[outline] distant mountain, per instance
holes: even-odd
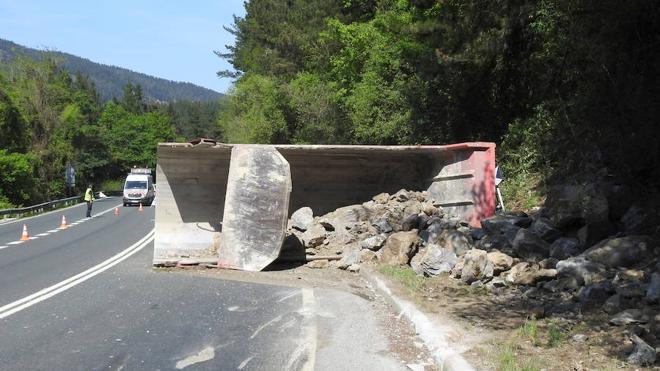
[[[143,96],[150,101],[163,101],[167,102],[180,101],[208,101],[217,100],[223,95],[216,91],[185,82],[177,82],[151,76],[123,68],[96,63],[84,58],[61,52],[44,51],[25,47],[0,38],[0,61],[9,61],[18,55],[22,55],[37,59],[41,59],[47,54],[53,55],[61,64],[63,68],[73,73],[79,72],[90,77],[95,83],[102,100],[109,100],[115,97],[120,98],[123,93],[123,88],[128,82],[141,85]]]

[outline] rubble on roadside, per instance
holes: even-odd
[[[569,316],[591,311],[602,311],[610,316],[609,327],[625,328],[635,348],[627,360],[641,365],[653,364],[657,358],[651,350],[660,348],[660,263],[658,259],[660,251],[651,217],[635,205],[626,210],[608,200],[607,195],[592,187],[566,186],[550,191],[547,206],[534,216],[520,212],[494,216],[482,221],[482,228],[471,228],[466,221],[448,214],[425,192],[401,190],[394,194],[383,193],[362,204],[343,207],[323,216],[314,216],[312,209],[304,208],[294,212],[289,224],[287,240],[303,248],[307,256],[318,258],[307,264],[315,268],[334,268],[358,272],[362,264],[379,264],[397,266],[409,266],[419,275],[428,277],[443,275],[467,285],[484,287],[495,293],[504,290],[516,292],[546,316]]]

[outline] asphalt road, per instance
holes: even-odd
[[[354,295],[330,290],[268,285],[196,276],[178,272],[151,269],[154,208],[119,208],[122,215],[116,216],[112,211],[122,200],[110,198],[95,202],[93,219],[84,218],[84,205],[0,226],[0,370],[170,370],[174,369],[215,370],[321,370],[358,369],[403,370],[405,366],[387,356],[387,345],[374,318],[367,315],[371,303]],[[24,222],[28,225],[30,236],[39,238],[17,244]],[[63,214],[72,227],[56,231]]]

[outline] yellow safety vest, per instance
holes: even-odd
[[[93,199],[93,194],[91,188],[88,188],[86,191],[84,199],[86,202],[94,200]]]

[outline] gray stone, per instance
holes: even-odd
[[[583,343],[587,341],[588,340],[588,336],[584,334],[576,334],[572,336],[572,340],[575,342],[579,343]]]
[[[575,279],[571,277],[565,277],[561,278],[548,281],[543,284],[543,288],[547,290],[552,292],[571,291],[577,290],[580,287]]]
[[[420,229],[420,218],[418,214],[411,214],[407,216],[406,216],[402,222],[402,223],[401,227],[402,231],[409,231],[415,229]]]
[[[447,248],[451,249],[458,256],[462,256],[468,251],[473,248],[468,240],[465,235],[460,232],[456,231],[445,231],[441,234],[439,244],[443,245]]]
[[[409,200],[411,196],[409,191],[405,190],[406,189],[401,189],[393,195],[390,198],[398,202],[404,202]]]
[[[616,313],[620,312],[622,307],[621,298],[620,294],[617,294],[610,296],[605,302],[602,307],[603,311],[604,311],[609,314]]]
[[[660,300],[660,273],[655,272],[651,275],[651,279],[646,291],[645,299],[651,303],[658,303]]]
[[[579,256],[560,261],[556,264],[556,268],[560,277],[571,277],[575,279],[579,285],[583,285],[598,282],[604,279],[606,274],[606,269],[604,265],[586,260],[584,257]]]
[[[372,222],[372,225],[377,228],[380,233],[389,233],[393,231],[393,229],[391,225],[387,219],[385,218],[380,218]]]
[[[360,261],[360,251],[356,249],[352,250],[350,250],[344,253],[344,254],[337,264],[337,268],[342,269],[346,269],[350,266],[354,264],[358,264]]]
[[[642,298],[645,294],[646,288],[644,271],[628,269],[630,270],[619,271],[617,273],[612,281],[613,286],[618,294],[625,298]]]
[[[456,278],[460,278],[464,265],[464,259],[463,257],[459,257],[457,262],[450,274],[451,277]]]
[[[615,238],[607,239],[593,246],[580,255],[591,261],[599,263],[611,268],[620,267],[629,267],[641,262],[648,262],[652,257],[652,250],[651,241],[648,236],[627,236]]]
[[[553,225],[548,218],[538,218],[530,225],[529,231],[533,233],[545,241],[551,243],[561,236],[562,232]]]
[[[378,251],[378,258],[381,263],[389,265],[399,266],[408,264],[410,260],[415,253],[419,242],[419,238],[417,234],[417,230],[395,233],[389,236],[383,247]]]
[[[550,248],[550,257],[555,258],[561,260],[569,258],[569,257],[578,255],[581,251],[579,247],[579,240],[575,238],[565,237],[556,239],[551,245]]]
[[[512,267],[508,272],[504,273],[505,280],[510,283],[520,285],[535,285],[539,282],[551,280],[557,276],[556,270],[552,269],[541,269],[537,263],[521,262]]]
[[[470,230],[470,237],[474,240],[479,240],[483,239],[486,235],[486,232],[481,228],[474,228]]]
[[[582,305],[583,309],[591,309],[602,304],[615,292],[613,287],[610,281],[606,280],[593,284],[587,285],[581,288],[578,292],[578,298]]]
[[[359,264],[353,264],[348,267],[347,268],[346,270],[350,272],[357,273],[360,271],[361,267]]]
[[[313,210],[309,207],[304,207],[297,210],[291,215],[290,222],[291,227],[303,232],[306,231],[313,222]]]
[[[600,241],[610,236],[611,236],[617,232],[616,226],[608,221],[600,221],[598,222],[593,222],[584,226],[579,229],[577,233],[577,237],[579,241],[581,246],[591,246]]]
[[[627,234],[641,234],[652,233],[655,226],[657,226],[657,219],[650,210],[646,210],[636,205],[632,205],[627,210],[621,219],[622,229]]]
[[[318,224],[313,224],[302,234],[301,238],[303,245],[307,248],[314,248],[323,244],[323,243],[326,238],[326,229],[322,225]]]
[[[334,211],[323,216],[319,221],[329,230],[337,230],[342,229],[349,230],[355,226],[359,222],[368,220],[369,210],[361,205],[351,205],[349,206],[339,208]]]
[[[649,345],[636,335],[631,333],[631,339],[635,345],[634,349],[627,359],[629,363],[642,366],[650,366],[654,364],[656,360],[657,356],[655,349]]]
[[[442,221],[437,221],[429,225],[428,228],[420,233],[420,238],[426,242],[432,244],[439,243],[441,234],[445,231]]]
[[[609,323],[616,326],[623,326],[627,325],[640,323],[644,323],[648,322],[648,318],[643,318],[645,317],[640,309],[628,309],[618,313],[610,319]]]
[[[498,251],[495,251],[487,253],[487,259],[492,263],[495,276],[502,272],[511,269],[513,262],[513,258],[505,254]]]
[[[461,272],[461,279],[463,283],[470,284],[473,282],[485,278],[493,277],[493,265],[487,258],[487,251],[476,249],[472,249],[466,253],[463,257],[464,258],[463,265]]]
[[[387,235],[383,234],[379,234],[379,235],[372,236],[367,238],[360,242],[360,246],[362,249],[366,249],[374,251],[376,251],[381,248],[384,243],[387,239]]]
[[[561,185],[553,187],[549,190],[545,204],[548,205],[543,211],[543,216],[549,218],[553,224],[560,228],[565,228],[577,222],[588,224],[595,222],[608,220],[609,216],[609,205],[606,195],[598,185],[593,183],[582,185]]]
[[[454,251],[448,248],[443,248],[434,244],[426,246],[419,262],[420,268],[424,275],[429,276],[435,276],[441,273],[449,273],[457,263],[458,259]]]
[[[511,246],[517,233],[522,228],[516,225],[517,218],[514,218],[499,216],[494,217],[483,220],[481,224],[483,229],[489,237],[494,248],[503,249]]]
[[[360,253],[360,262],[365,263],[374,263],[378,261],[377,254],[374,252],[370,250],[361,250]]]
[[[538,262],[550,256],[550,244],[540,238],[528,230],[521,229],[517,232],[512,245],[514,254],[517,256],[526,260],[534,261]]]
[[[380,193],[372,198],[372,200],[376,202],[381,204],[385,204],[389,201],[390,195],[387,193]]]

